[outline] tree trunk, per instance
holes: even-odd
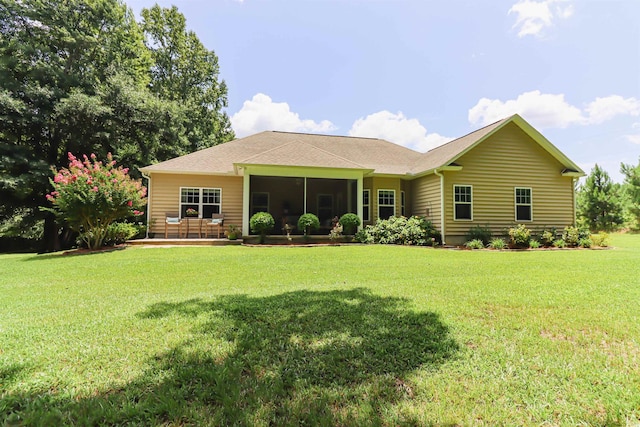
[[[59,251],[61,247],[60,242],[59,235],[58,231],[59,231],[54,215],[51,213],[47,213],[45,217],[42,251],[45,252],[50,252]]]

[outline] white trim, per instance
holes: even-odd
[[[380,219],[380,207],[393,207],[393,213],[392,217],[396,215],[396,205],[397,201],[396,196],[396,190],[394,189],[378,189],[377,191],[377,195],[378,219]],[[380,202],[380,192],[383,191],[389,191],[393,193],[393,205],[389,204],[385,204],[381,205]],[[388,218],[383,218],[386,219]]]
[[[362,212],[361,219],[362,217],[362,222],[365,222],[364,217],[365,207],[369,218],[365,221],[367,222],[371,222],[371,189],[367,188],[368,189],[362,189],[362,197],[360,198],[362,206]],[[368,204],[365,205],[363,199],[364,199],[364,195],[365,191],[368,195]]]
[[[183,205],[198,205],[198,218],[203,218],[203,214],[204,206],[219,206],[219,212],[217,213],[222,213],[222,188],[218,187],[206,187],[186,186],[184,187],[179,187],[179,215],[182,219],[182,209]],[[182,192],[184,189],[193,190],[198,190],[198,203],[191,203],[182,201]],[[218,191],[219,195],[219,203],[203,203],[204,194],[204,190],[211,190]]]
[[[516,222],[533,222],[533,194],[532,187],[514,187],[514,218]],[[530,202],[529,204],[521,203],[517,203],[517,190],[529,190],[529,196]],[[530,206],[530,220],[518,219],[518,206]]]
[[[360,197],[357,198],[357,214],[361,220],[361,224],[358,228],[359,231],[363,226],[364,224],[363,215],[363,201],[361,196],[363,193],[363,178],[361,177],[357,179],[357,193]],[[370,203],[370,198],[369,201]]]
[[[453,221],[473,221],[473,204],[474,196],[473,185],[467,184],[453,184],[452,192],[453,212]],[[458,202],[458,203],[471,205],[471,210],[470,214],[471,218],[456,218],[456,208],[455,191],[456,187],[469,187],[471,190],[471,202]]]

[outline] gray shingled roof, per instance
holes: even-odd
[[[260,165],[363,169],[378,174],[403,175],[416,175],[446,166],[504,125],[513,121],[526,131],[534,139],[568,168],[582,172],[577,166],[518,115],[513,115],[456,139],[425,153],[420,153],[382,139],[268,131],[263,132],[205,149],[163,162],[141,168],[144,173],[162,172],[169,173],[215,174],[236,174],[235,165]]]

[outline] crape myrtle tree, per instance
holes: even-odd
[[[184,154],[200,147],[194,142],[200,135],[209,135],[212,129],[220,129],[216,138],[203,138],[202,147],[233,138],[226,116],[213,107],[226,105],[226,85],[213,85],[217,89],[204,101],[196,88],[176,98],[169,90],[158,90],[162,81],[157,74],[159,70],[176,68],[171,61],[179,61],[185,54],[174,55],[157,65],[158,56],[145,40],[162,39],[162,31],[172,31],[170,26],[157,27],[152,35],[146,35],[122,0],[0,0],[0,155],[0,225],[18,217],[21,229],[26,229],[25,223],[44,220],[44,239],[48,250],[58,249],[59,228],[52,213],[38,209],[48,203],[43,196],[51,190],[49,179],[51,166],[57,169],[65,165],[67,152],[95,153],[100,159],[110,152],[138,178],[138,167]],[[206,116],[207,126],[195,126],[192,110],[196,104],[220,114]],[[205,55],[216,67],[208,69],[210,79],[217,82],[217,59],[211,51]],[[197,79],[183,82],[201,88]],[[187,59],[197,65],[196,56]],[[182,16],[175,10],[176,20]]]
[[[146,188],[142,186],[141,181],[130,179],[128,168],[118,167],[109,153],[105,164],[97,160],[95,153],[88,158],[85,154],[82,161],[68,152],[69,166],[53,172],[55,176],[51,181],[54,190],[45,196],[53,207],[48,210],[54,213],[60,222],[66,223],[72,230],[76,231],[89,249],[98,249],[102,247],[110,225],[116,221],[143,214],[140,210],[145,205]]]
[[[578,212],[591,231],[609,231],[617,229],[624,223],[623,210],[620,194],[620,185],[613,183],[608,173],[601,168],[596,164],[590,173],[587,177],[584,185],[580,187],[578,194]]]

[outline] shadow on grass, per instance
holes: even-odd
[[[411,311],[406,299],[378,296],[362,289],[321,292],[300,291],[265,297],[223,296],[213,301],[193,300],[152,305],[137,316],[144,321],[174,317],[198,318],[190,340],[151,360],[145,375],[121,389],[86,399],[52,399],[37,405],[38,396],[20,396],[32,402],[13,409],[24,423],[36,415],[37,407],[48,408],[55,421],[85,424],[118,424],[129,423],[178,425],[189,424],[230,425],[377,425],[412,421],[398,419],[387,409],[404,399],[411,399],[414,393],[409,374],[416,370],[434,370],[454,355],[458,347],[436,313]]]

